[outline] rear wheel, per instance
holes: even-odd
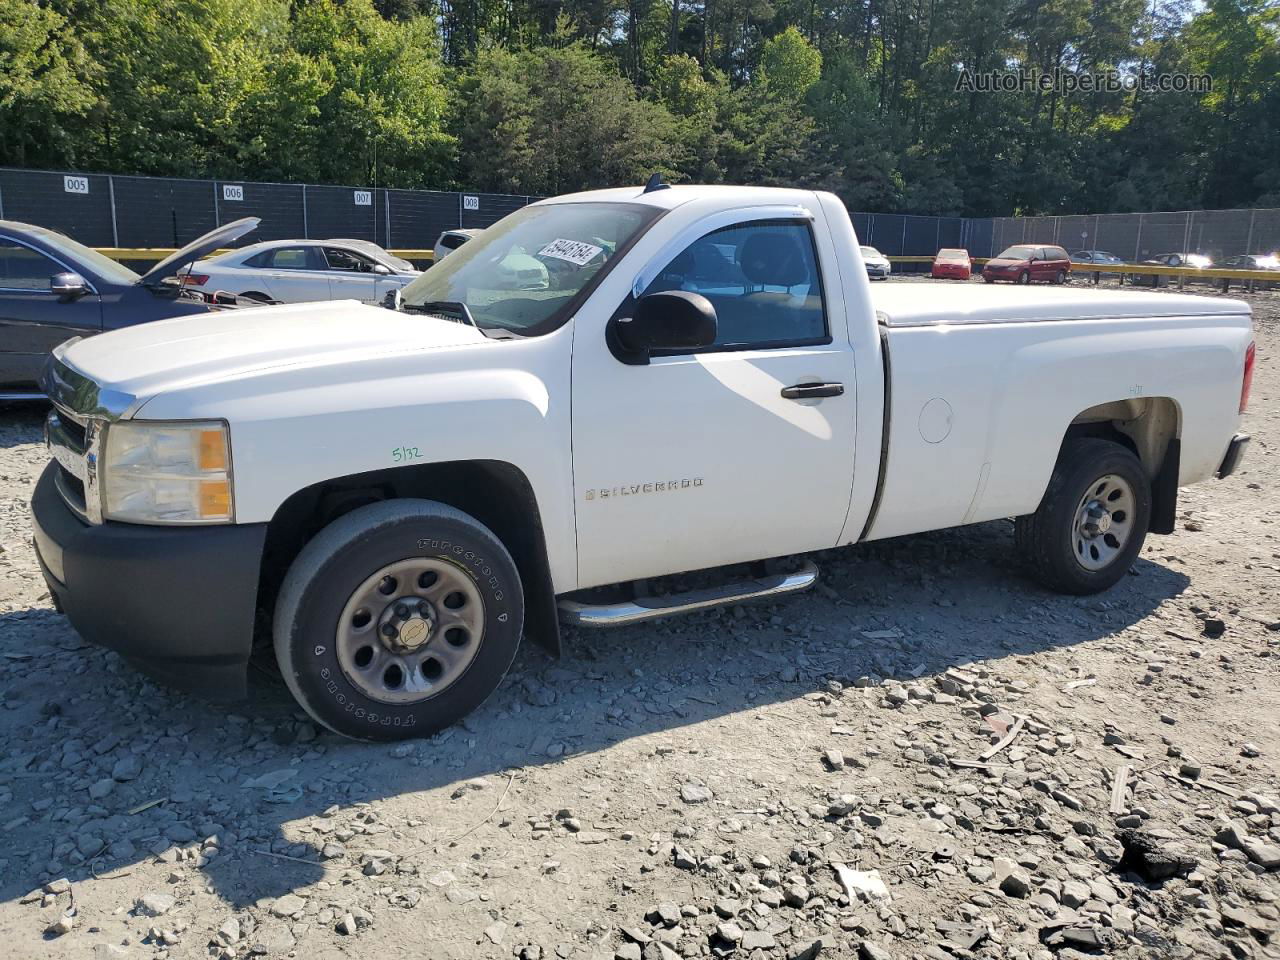
[[[256,301],[262,303],[267,303],[271,302],[271,298],[267,294],[256,291],[247,291],[239,295],[243,298]]]
[[[1095,438],[1077,438],[1065,442],[1038,511],[1016,519],[1015,543],[1035,578],[1051,589],[1068,594],[1092,594],[1108,589],[1124,576],[1139,553],[1147,533],[1151,510],[1150,482],[1139,459],[1130,450],[1111,441]]]
[[[1055,276],[1054,283],[1058,285],[1063,285],[1066,281],[1067,276],[1065,271],[1059,269]]]
[[[429,735],[463,717],[483,702],[501,681],[516,654],[523,623],[523,594],[515,564],[497,537],[474,518],[445,504],[424,500],[392,500],[361,507],[331,523],[305,546],[289,569],[278,598],[273,627],[275,650],[284,679],[301,706],[318,722],[340,734],[363,740],[395,740]]]

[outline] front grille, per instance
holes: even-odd
[[[85,448],[86,430],[84,424],[76,421],[68,411],[60,411],[60,420],[64,434],[78,452],[82,454]]]
[[[59,463],[55,477],[55,486],[66,503],[79,515],[84,516],[86,511],[84,485],[81,480],[73,475]]]
[[[46,421],[45,435],[50,454],[56,466],[55,486],[69,507],[83,518],[87,518],[86,479],[90,468],[88,464],[89,431],[88,422],[60,405],[55,404]]]

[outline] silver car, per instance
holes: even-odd
[[[457,249],[483,231],[477,228],[457,228],[443,231],[437,239],[433,251],[433,262],[437,263],[453,251]]]
[[[377,245],[362,239],[267,241],[218,255],[193,264],[188,275],[182,278],[184,285],[206,293],[221,291],[264,302],[298,302],[343,299],[353,299],[365,302],[381,302],[389,292],[403,287],[421,274],[409,262],[393,256]]]

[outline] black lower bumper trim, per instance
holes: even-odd
[[[267,524],[196,527],[170,527],[112,523],[88,525],[72,512],[55,489],[53,464],[40,477],[32,501],[34,539],[41,566],[57,605],[65,612],[74,628],[89,642],[113,649],[147,673],[168,684],[215,699],[230,699],[245,696],[247,662],[251,651],[260,567]]]
[[[1225,455],[1217,471],[1217,478],[1226,478],[1235,472],[1251,439],[1248,434],[1237,434],[1232,438]]]

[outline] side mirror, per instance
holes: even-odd
[[[714,343],[717,335],[717,318],[714,306],[702,295],[686,291],[663,291],[641,297],[636,303],[632,317],[615,320],[609,328],[618,348],[632,363],[647,363],[650,352],[655,349],[676,349],[705,347]]]
[[[58,273],[50,279],[50,291],[65,301],[73,300],[85,295],[90,291],[87,282],[81,275],[71,272]]]
[[[379,263],[371,264],[370,271],[376,275],[383,276],[389,275],[393,272],[386,266]]]

